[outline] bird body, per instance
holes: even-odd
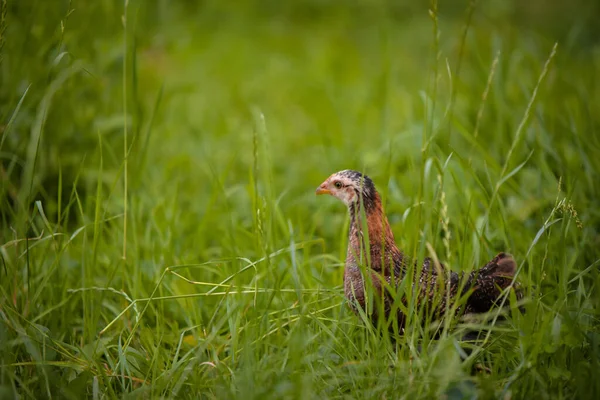
[[[403,283],[408,283],[404,287],[404,294],[408,290],[415,290],[417,307],[424,307],[435,316],[442,316],[451,305],[464,296],[468,298],[456,308],[456,313],[472,314],[486,312],[494,306],[503,290],[512,284],[517,265],[512,257],[505,253],[500,253],[483,267],[468,274],[458,274],[426,257],[419,271],[415,271],[411,283],[407,282],[410,265],[407,258],[396,245],[393,233],[383,209],[380,197],[371,179],[367,176],[352,170],[345,170],[333,174],[318,187],[316,194],[329,194],[343,201],[348,208],[350,219],[348,246],[344,274],[344,292],[350,306],[357,314],[360,309],[368,313],[372,321],[376,322],[379,317],[378,307],[373,307],[372,311],[367,310],[367,298],[371,292],[382,304],[385,317],[389,318],[391,311],[396,309],[396,318],[399,331],[403,330],[407,318],[399,307],[393,307],[396,295]]]

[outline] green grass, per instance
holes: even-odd
[[[228,6],[210,0],[199,7],[182,2],[101,2],[6,1],[2,2],[0,89],[0,398],[199,398],[321,398],[597,398],[600,394],[599,266],[600,152],[598,7],[582,1],[569,7],[535,2],[521,8],[518,2],[430,3],[244,1]],[[458,272],[482,265],[499,251],[510,251],[519,263],[519,280],[527,293],[522,314],[513,306],[504,322],[478,322],[490,328],[485,343],[463,362],[458,340],[469,324],[457,323],[434,342],[411,305],[406,335],[390,339],[354,316],[345,303],[341,288],[348,218],[339,201],[314,197],[314,189],[332,172],[348,168],[363,170],[373,178],[384,199],[397,242],[406,253],[421,259],[432,252]],[[489,368],[489,373],[471,373],[475,364]]]

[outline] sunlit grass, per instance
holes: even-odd
[[[0,98],[0,397],[117,398],[121,396],[191,398],[203,397],[546,398],[598,397],[598,232],[599,119],[593,107],[600,102],[594,67],[598,66],[597,46],[542,35],[515,23],[501,4],[435,8],[383,4],[261,5],[249,0],[229,9],[211,2],[199,7],[158,1],[155,8],[136,1],[128,3],[126,20],[122,3],[37,5],[26,22],[26,5],[11,4],[3,20]],[[341,203],[313,196],[316,186],[331,173],[349,167],[367,172],[380,190],[399,246],[411,257],[435,256],[457,271],[470,271],[503,250],[514,254],[525,296],[522,314],[515,305],[475,319],[443,321],[440,339],[432,340],[436,328],[409,303],[406,335],[396,337],[353,314],[344,302],[342,279],[348,221]],[[484,328],[481,345],[468,350],[459,342],[466,331]]]

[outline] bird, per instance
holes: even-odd
[[[425,258],[420,269],[415,268],[415,273],[410,273],[409,269],[416,266],[397,246],[393,233],[383,208],[381,198],[372,180],[360,172],[348,169],[337,172],[328,177],[316,190],[317,195],[330,195],[342,201],[347,207],[350,218],[348,241],[343,280],[344,292],[347,302],[356,314],[365,313],[375,325],[379,319],[382,310],[387,322],[394,313],[399,333],[404,332],[407,316],[402,309],[407,307],[393,306],[399,292],[404,293],[401,302],[406,303],[406,292],[412,289],[416,296],[416,304],[434,317],[442,317],[447,310],[453,310],[458,315],[469,315],[485,313],[497,305],[504,290],[512,286],[516,287],[515,277],[516,263],[511,255],[501,252],[481,268],[465,273],[458,274],[430,257]],[[380,307],[367,307],[370,293]]]

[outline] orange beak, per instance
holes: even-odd
[[[316,195],[331,194],[331,192],[330,190],[326,188],[326,182],[325,182],[319,186],[316,191]]]

